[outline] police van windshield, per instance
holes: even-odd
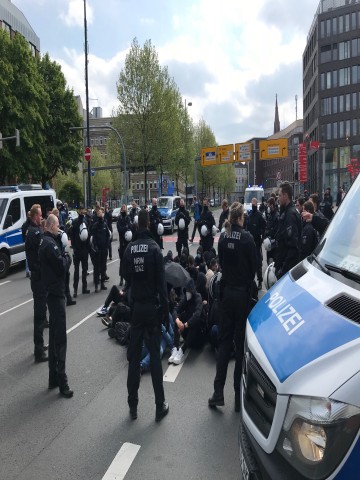
[[[332,220],[324,236],[320,246],[321,250],[318,256],[318,260],[324,265],[333,266],[353,273],[360,276],[360,179],[360,175],[359,177],[346,196],[341,205],[341,207]]]
[[[251,203],[252,199],[255,198],[256,198],[258,203],[261,203],[262,201],[262,197],[264,196],[264,192],[263,190],[260,190],[256,191],[245,191],[244,203],[249,204],[247,203]]]
[[[171,208],[172,210],[173,200],[172,198],[167,198],[163,197],[163,198],[160,197],[157,204],[159,208]]]
[[[2,223],[3,217],[6,207],[8,200],[8,198],[4,198],[0,199],[0,224]]]

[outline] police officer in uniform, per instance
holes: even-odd
[[[200,236],[200,243],[203,248],[203,252],[210,251],[213,246],[214,242],[212,232],[212,228],[215,224],[215,220],[208,206],[208,202],[207,198],[203,198],[203,206],[198,223],[198,228]],[[206,227],[206,235],[204,235],[204,230],[202,227]]]
[[[279,194],[280,215],[279,217],[278,230],[276,235],[277,247],[277,254],[275,258],[275,273],[278,280],[281,277],[285,274],[299,262],[300,258],[300,246],[302,230],[302,225],[301,218],[292,200],[292,195],[293,193],[291,183],[285,182],[280,185]]]
[[[92,257],[94,269],[94,276],[95,292],[99,292],[99,282],[101,282],[101,290],[108,290],[105,285],[107,264],[107,257],[110,240],[110,232],[106,222],[104,219],[104,213],[103,209],[99,208],[96,211],[96,221],[93,223],[91,231],[94,249]]]
[[[151,358],[150,369],[155,396],[156,410],[155,420],[159,421],[169,412],[169,407],[165,400],[163,385],[163,373],[160,354],[161,322],[167,322],[169,311],[163,257],[159,247],[152,237],[149,231],[150,220],[148,211],[142,210],[139,213],[138,224],[139,228],[136,240],[128,245],[124,254],[124,271],[125,279],[130,289],[130,302],[132,306],[132,315],[129,346],[127,354],[129,363],[127,384],[128,392],[128,401],[131,419],[137,419],[138,391],[140,380],[140,364],[143,341],[144,341],[150,353]]]
[[[162,237],[158,232],[158,228],[159,224],[162,224],[162,219],[160,214],[157,208],[157,199],[153,197],[152,202],[152,207],[149,212],[150,224],[150,232],[157,244],[159,245],[160,249],[163,249],[163,241]]]
[[[250,309],[251,289],[257,265],[257,257],[255,243],[251,234],[243,228],[244,222],[244,209],[242,204],[235,202],[230,207],[229,219],[225,223],[225,230],[220,236],[218,246],[219,261],[222,271],[220,286],[220,305],[221,311],[219,329],[219,345],[213,396],[208,401],[209,407],[224,406],[224,398],[223,391],[226,379],[228,365],[234,341],[236,346],[234,377],[235,403],[235,411],[240,411],[240,390],[241,370],[244,351],[244,346],[246,319]]]
[[[120,263],[119,269],[120,283],[119,287],[123,285],[123,276],[124,278],[123,269],[123,256],[127,246],[129,242],[125,237],[126,232],[130,231],[133,235],[132,224],[130,217],[127,213],[127,207],[124,203],[121,207],[120,215],[117,221],[117,228],[119,236],[119,250],[118,248]]]
[[[49,312],[49,389],[59,387],[60,393],[65,397],[70,399],[73,395],[73,391],[69,388],[66,372],[66,355],[67,345],[66,322],[65,293],[65,276],[71,265],[71,258],[67,253],[63,253],[59,247],[56,239],[59,232],[59,220],[55,215],[51,214],[47,218],[45,226],[46,230],[39,249],[39,255],[42,277],[46,286],[47,294],[47,304]]]
[[[86,209],[81,205],[78,210],[79,216],[73,222],[71,232],[71,239],[74,255],[73,253],[74,273],[73,283],[74,293],[74,298],[76,298],[78,290],[80,263],[82,270],[82,293],[87,294],[91,293],[87,286],[88,256],[89,256],[89,227],[86,222],[86,215],[85,217]],[[86,227],[86,233],[81,231]]]
[[[34,307],[34,354],[36,362],[46,362],[48,358],[44,350],[44,346],[43,331],[45,323],[47,323],[46,312],[46,289],[41,275],[39,257],[39,248],[43,235],[40,225],[42,218],[42,212],[39,204],[34,204],[30,210],[30,219],[28,228],[26,233],[25,248],[29,269],[31,273],[31,288],[33,293]]]
[[[180,205],[175,218],[175,223],[178,228],[178,238],[176,244],[177,251],[179,259],[183,248],[186,248],[188,251],[188,228],[191,221],[190,214],[189,216],[189,211],[185,209],[184,199],[180,199]],[[181,221],[179,220],[183,218],[183,222]],[[179,222],[181,223],[179,227]]]
[[[266,222],[264,217],[258,209],[257,203],[257,199],[253,198],[251,202],[252,204],[252,209],[247,218],[246,222],[246,226],[247,230],[251,233],[254,239],[256,247],[257,255],[257,269],[258,289],[260,290],[262,287],[262,282],[263,278],[262,273],[262,243],[265,230],[266,226]]]
[[[278,229],[279,213],[277,210],[275,200],[273,197],[270,197],[267,202],[268,206],[266,227],[264,237],[268,238],[272,241],[271,246],[271,250],[267,251],[267,264],[269,265],[275,257],[277,252],[276,251],[276,240],[275,242],[276,234]]]

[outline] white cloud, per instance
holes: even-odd
[[[67,9],[66,13],[63,12],[59,14],[61,20],[69,27],[76,26],[80,27],[84,25],[84,0],[67,0]],[[90,24],[93,22],[93,9],[88,0],[87,0],[86,5],[86,13],[87,23]]]

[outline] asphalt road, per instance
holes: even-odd
[[[92,276],[88,276],[91,295],[78,295],[76,306],[67,307],[68,348],[67,369],[70,387],[75,391],[73,399],[61,398],[57,390],[47,390],[48,368],[47,363],[35,364],[33,354],[33,305],[29,279],[25,278],[24,267],[13,268],[7,278],[0,281],[0,480],[75,480],[127,480],[228,479],[240,479],[237,441],[239,414],[235,414],[232,384],[233,362],[229,365],[229,375],[225,392],[225,408],[209,409],[206,403],[213,390],[215,359],[208,345],[201,351],[190,351],[182,366],[167,366],[168,353],[163,360],[165,394],[170,406],[170,414],[159,423],[155,423],[155,406],[150,374],[143,375],[139,392],[138,420],[131,421],[128,413],[126,384],[127,374],[126,349],[110,338],[95,311],[103,304],[107,291],[95,294]],[[117,238],[113,244],[113,260],[108,262],[109,287],[119,283],[117,251]],[[175,253],[176,233],[164,237],[164,255],[169,248]],[[190,253],[194,254],[198,245],[196,241],[190,248]],[[49,333],[45,330],[45,341]]]

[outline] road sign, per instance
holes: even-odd
[[[217,151],[218,159],[218,163],[221,164],[225,164],[234,163],[234,146],[233,144],[230,144],[226,145],[218,146]]]
[[[270,160],[276,158],[284,158],[288,157],[288,138],[280,138],[282,139],[266,140],[261,140],[259,143],[260,156],[260,160]]]
[[[216,147],[212,147],[208,148],[203,148],[201,151],[201,164],[203,167],[208,166],[216,165],[217,161],[216,152]]]
[[[252,157],[252,144],[253,143],[250,142],[246,143],[236,143],[235,146],[235,162],[247,162],[251,161]]]
[[[95,174],[95,170],[93,169],[91,169],[91,176],[93,177]]]
[[[90,147],[86,147],[85,150],[84,157],[86,161],[90,161],[91,155],[91,151]]]

